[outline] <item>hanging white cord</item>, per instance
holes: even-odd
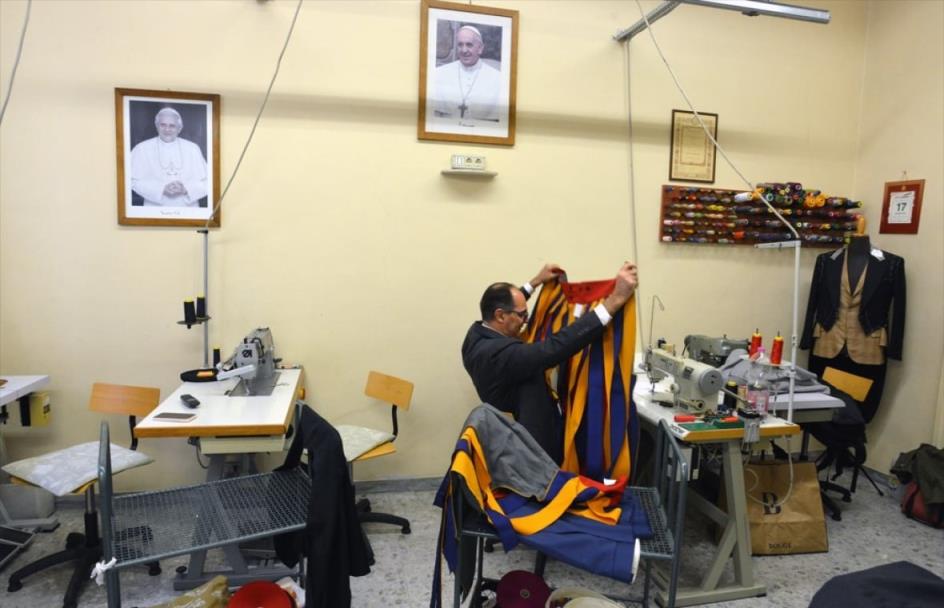
[[[758,199],[788,228],[798,242],[802,240],[793,226],[763,197],[756,193],[754,183],[747,179],[728,157],[725,151],[713,136],[696,110],[658,44],[647,16],[641,5],[639,0],[635,0],[638,9],[646,25],[646,29],[658,53],[687,105],[696,118],[706,135],[730,167],[744,182],[749,190],[754,191],[754,198]],[[794,329],[791,337],[792,345],[792,357],[790,375],[790,402],[788,408],[788,418],[792,419],[796,350],[796,306],[799,259],[799,244],[795,252],[794,285]],[[793,487],[793,466],[790,451],[790,437],[786,436],[787,450],[790,475],[790,483],[787,493],[777,506],[784,504],[791,495]],[[635,211],[635,202],[633,198],[633,208]],[[627,64],[627,79],[629,73]],[[752,497],[755,502],[760,502]]]
[[[741,178],[750,190],[754,190],[755,184],[746,178],[728,157],[724,149],[713,136],[694,107],[662,51],[655,37],[648,19],[639,1],[635,0],[641,15],[647,26],[647,31],[657,51],[686,103],[709,139],[735,173]],[[787,227],[797,240],[800,240],[800,236],[793,226],[767,201],[762,197],[756,197],[766,205],[771,212]]]
[[[790,440],[790,436],[786,436],[787,451],[786,449],[789,474],[789,484],[786,493],[782,499],[771,506],[751,494],[759,483],[759,478],[754,470],[744,467],[745,473],[750,473],[754,478],[754,482],[750,487],[745,489],[745,493],[749,499],[758,504],[775,508],[783,506],[789,499],[792,493],[794,482],[794,468],[792,458]],[[746,466],[749,462],[749,457],[742,462]]]
[[[282,60],[293,33],[294,29],[302,4],[304,0],[299,0],[297,5],[284,43],[278,57],[275,69],[249,135],[247,139],[231,175],[224,188],[212,212],[208,217],[204,228],[208,230],[210,222],[217,212],[235,177],[240,167],[247,150],[252,140],[258,124],[264,111],[272,89],[278,74]]]
[[[24,22],[22,27],[20,39],[18,44],[17,51],[12,70],[10,80],[2,107],[0,107],[0,124],[2,124],[3,119],[12,91],[15,77],[22,53],[23,46],[30,16],[32,0],[28,0]]]
[[[625,68],[627,81],[627,115],[629,146],[629,181],[630,211],[632,227],[632,248],[633,262],[639,265],[638,242],[638,226],[636,216],[635,175],[635,169],[633,149],[634,140],[633,136],[632,105],[631,97],[632,91],[631,82],[629,44],[624,45]],[[635,293],[636,301],[637,327],[643,328],[642,316],[643,312],[642,300],[638,284]],[[647,344],[651,344],[652,336],[648,336],[649,342],[640,330],[640,343],[643,351]]]
[[[638,0],[636,0],[637,7],[647,26],[647,31],[659,55],[688,106],[698,121],[707,136],[728,164],[753,192],[752,197],[760,201],[788,228],[795,238],[794,265],[794,284],[791,341],[791,356],[789,376],[788,421],[792,422],[795,390],[794,392],[796,370],[797,338],[797,329],[799,286],[800,247],[802,240],[794,227],[763,197],[754,189],[753,183],[744,176],[729,158],[726,153],[707,128],[688,97],[661,49],[655,37],[650,23]]]

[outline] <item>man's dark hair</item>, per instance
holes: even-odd
[[[516,287],[510,283],[504,282],[499,282],[491,285],[486,289],[480,301],[480,309],[483,321],[489,321],[495,318],[495,310],[500,309],[510,311],[514,309],[514,303],[511,290]]]

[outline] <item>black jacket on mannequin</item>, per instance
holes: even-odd
[[[888,340],[885,351],[886,356],[901,361],[902,353],[906,303],[905,266],[903,257],[881,250],[882,259],[869,255],[859,315],[859,321],[865,333],[869,334],[881,328],[887,328]],[[816,260],[803,331],[799,346],[804,350],[813,347],[814,324],[819,323],[827,331],[836,323],[840,300],[840,293],[846,250],[841,250],[820,254]]]

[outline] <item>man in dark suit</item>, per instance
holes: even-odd
[[[526,298],[541,284],[552,279],[561,272],[557,266],[547,265],[527,284],[520,289],[509,283],[494,283],[487,288],[480,301],[482,320],[471,324],[462,347],[463,361],[481,400],[515,416],[516,421],[526,428],[548,454],[558,463],[562,460],[562,415],[558,404],[548,389],[545,379],[545,371],[556,366],[582,349],[603,333],[604,328],[632,295],[638,282],[636,265],[626,261],[616,276],[614,289],[604,302],[584,314],[575,322],[540,342],[527,344],[518,337],[528,317]]]

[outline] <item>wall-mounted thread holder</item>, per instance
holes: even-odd
[[[753,244],[791,240],[795,238],[780,221],[761,201],[754,199],[743,202],[734,200],[736,195],[745,195],[744,191],[671,185],[663,185],[660,220],[660,240],[669,243],[679,242],[701,244]],[[805,246],[832,247],[842,244],[846,235],[855,232],[860,214],[854,210],[861,208],[862,203],[843,197],[830,197],[817,190],[806,190],[797,182],[759,184],[757,192],[773,205],[798,232]]]

